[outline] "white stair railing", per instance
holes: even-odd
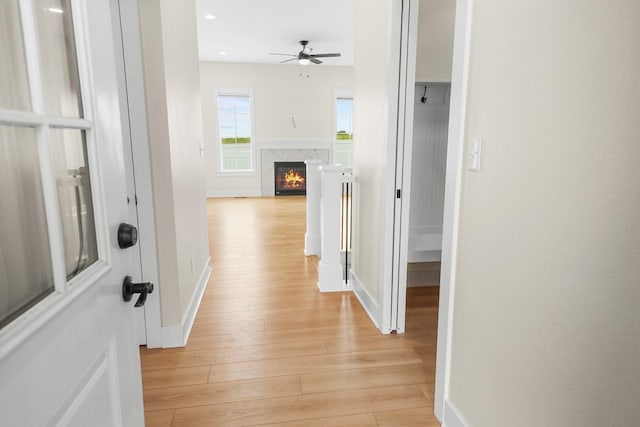
[[[320,252],[322,256],[318,265],[318,286],[321,292],[332,292],[343,291],[351,289],[348,279],[350,237],[345,237],[344,233],[351,232],[351,208],[345,206],[345,201],[351,203],[350,185],[344,187],[344,183],[353,184],[353,176],[350,169],[339,166],[324,165],[319,167],[321,187],[320,208],[320,233],[321,237]],[[347,192],[348,196],[343,195],[344,188],[348,188]]]
[[[321,251],[320,208],[321,189],[320,174],[319,168],[322,164],[322,161],[317,159],[305,160],[306,168],[306,221],[305,248],[304,252],[306,256],[317,255],[320,259]]]

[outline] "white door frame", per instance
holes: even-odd
[[[396,91],[397,101],[396,108],[391,111],[390,123],[391,121],[389,140],[393,154],[388,156],[388,167],[393,175],[393,187],[390,192],[392,202],[387,211],[390,215],[392,227],[387,227],[387,231],[392,237],[392,245],[391,258],[386,258],[387,265],[392,261],[387,273],[391,275],[390,280],[383,280],[382,283],[391,283],[391,286],[385,286],[387,298],[383,299],[383,310],[382,329],[384,333],[394,331],[404,334],[406,311],[406,286],[409,219],[409,201],[411,177],[411,156],[412,148],[417,38],[419,0],[405,0],[400,2],[399,20],[394,20],[393,26],[399,26],[393,33],[396,40],[392,39],[391,46],[400,46],[396,67],[397,72]]]
[[[138,1],[129,1],[117,0],[119,16],[113,19],[119,19],[121,34],[123,61],[120,65],[121,86],[126,88],[126,98],[120,108],[128,112],[128,124],[123,122],[123,128],[129,128],[134,168],[133,173],[136,191],[134,203],[137,203],[138,225],[141,274],[140,281],[153,282],[156,286],[156,291],[148,295],[144,308],[144,322],[146,329],[146,344],[148,348],[163,347],[160,296],[160,285],[156,238],[156,232],[151,165],[150,144],[147,123],[142,49],[141,45]]]
[[[434,406],[435,414],[442,423],[447,422],[451,364],[452,332],[457,261],[458,239],[462,176],[467,103],[470,41],[474,0],[456,0],[456,7],[450,105],[450,117],[448,133],[447,159],[445,185],[440,293],[436,366],[436,377]]]
[[[400,71],[398,86],[389,86],[388,99],[398,99],[397,109],[391,108],[389,119],[389,177],[386,195],[401,190],[401,198],[387,198],[385,215],[393,219],[385,229],[385,236],[382,289],[382,333],[388,333],[393,330],[404,333],[404,322],[406,306],[406,282],[410,193],[411,149],[416,50],[418,26],[411,18],[411,13],[417,15],[417,0],[404,0],[410,2],[410,13],[408,18],[401,13],[393,16],[391,46],[401,46],[401,59],[389,65]],[[469,55],[473,0],[456,0],[456,9],[451,87],[450,118],[449,122],[445,187],[440,292],[434,409],[435,415],[445,426],[450,408],[447,404],[450,381],[452,330],[459,221],[467,97]],[[399,30],[406,26],[407,32]],[[402,56],[403,50],[409,56]]]
[[[387,159],[383,197],[384,219],[382,223],[383,248],[381,254],[379,292],[380,298],[379,327],[382,333],[387,334],[398,330],[398,301],[400,288],[401,242],[399,234],[402,226],[401,218],[402,206],[396,197],[399,191],[404,199],[405,190],[402,186],[402,173],[404,162],[397,160],[403,157],[404,143],[404,124],[407,104],[406,97],[406,86],[411,74],[415,75],[415,42],[413,54],[407,52],[411,48],[410,37],[417,37],[417,31],[409,31],[412,10],[417,21],[418,0],[402,0],[391,2],[389,60],[387,67],[387,93],[385,101],[385,107],[387,115]],[[407,61],[413,61],[413,66],[409,67]],[[402,331],[404,331],[404,321],[402,321]],[[412,100],[410,107],[412,116]]]

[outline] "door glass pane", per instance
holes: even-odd
[[[49,129],[50,150],[57,186],[64,241],[66,273],[69,280],[95,262],[98,258],[92,197],[86,147],[85,132],[80,130],[58,129]]]
[[[0,104],[0,108],[22,110],[31,110],[31,105],[27,77],[20,17],[19,18],[18,0],[1,0],[0,5],[0,59]]]
[[[76,52],[71,9],[69,0],[37,0],[36,5],[42,74],[44,82],[45,108],[47,114],[59,116],[74,117],[82,117],[82,109]]]
[[[52,268],[39,164],[34,129],[5,126],[0,126],[0,213],[0,328],[46,296],[54,291]]]

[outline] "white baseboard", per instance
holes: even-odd
[[[353,291],[359,301],[376,327],[380,329],[380,311],[378,303],[370,294],[358,277],[353,271],[350,271],[350,280]]]
[[[190,302],[188,309],[183,317],[180,325],[166,326],[162,326],[162,348],[182,347],[186,346],[193,324],[207,285],[212,270],[210,257],[209,257],[202,271]]]
[[[172,326],[162,326],[161,330],[162,334],[162,348],[167,348],[184,347],[186,344],[183,333],[183,325],[174,325]]]
[[[448,400],[445,401],[444,415],[444,419],[441,427],[470,427],[470,424],[461,416],[459,412],[452,403]]]
[[[262,197],[262,193],[261,190],[256,190],[254,191],[207,191],[207,198],[230,197]]]
[[[306,256],[317,255],[319,258],[321,243],[321,238],[320,234],[313,234],[305,233],[305,247],[304,252]]]

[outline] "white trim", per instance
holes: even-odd
[[[14,110],[0,109],[0,124],[5,125],[18,125],[30,127],[34,127],[39,126],[45,123],[46,119],[44,115],[32,112],[18,111]]]
[[[428,83],[435,84],[450,84],[451,82],[450,80],[442,79],[428,79],[426,80],[422,79],[419,79],[415,80],[416,85],[417,84],[430,84]]]
[[[409,228],[408,241],[408,248],[409,252],[432,251],[440,251],[442,248],[442,226],[415,226]]]
[[[82,276],[82,282],[69,287],[63,292],[55,292],[49,295],[0,330],[0,362],[20,345],[29,339],[61,312],[92,287],[91,284],[99,280],[111,270],[111,266],[99,259],[77,277]]]
[[[190,302],[189,307],[182,320],[184,341],[186,345],[198,311],[212,271],[211,258],[208,257],[200,276]]]
[[[128,125],[130,134],[132,155],[134,166],[133,171],[137,201],[137,207],[139,238],[138,244],[140,253],[142,280],[159,284],[159,272],[156,241],[157,234],[155,217],[150,146],[147,123],[146,96],[145,92],[139,17],[138,2],[118,0],[120,30],[122,35],[122,51],[124,60],[125,80],[127,96],[126,101],[129,119]],[[146,344],[148,348],[162,347],[162,326],[159,290],[148,296],[144,309],[146,336]]]
[[[50,128],[65,129],[88,130],[92,128],[94,123],[89,120],[85,119],[74,118],[56,117],[49,117],[47,121]]]
[[[264,138],[257,141],[260,149],[305,149],[331,149],[331,139],[325,138]]]
[[[438,321],[438,338],[436,360],[436,375],[434,405],[435,413],[439,420],[444,421],[446,403],[448,398],[451,378],[452,334],[456,272],[462,173],[467,99],[471,29],[472,31],[473,0],[457,0],[454,36],[454,47],[452,71],[450,118],[449,123],[445,188],[440,297]]]
[[[199,308],[212,271],[211,262],[211,258],[209,257],[202,271],[195,289],[188,309],[184,315],[180,325],[166,326],[162,326],[162,348],[182,347],[186,346]]]
[[[162,338],[162,348],[169,348],[184,347],[186,344],[183,331],[184,330],[182,325],[174,325],[172,326],[162,326],[161,330]]]
[[[261,197],[263,193],[259,190],[251,191],[220,191],[208,190],[207,193],[207,198],[215,198],[238,197]]]
[[[341,275],[338,280],[338,275],[335,275],[337,279],[333,281],[333,286],[329,287],[325,286],[322,286],[320,281],[317,282],[317,286],[320,292],[322,293],[343,292],[347,292],[352,290],[352,288],[349,284],[345,284],[344,279],[343,281]],[[319,274],[323,268],[322,259],[318,263],[318,270]]]
[[[442,251],[438,250],[432,251],[409,251],[407,257],[407,262],[410,263],[433,262],[441,261],[442,255]]]
[[[97,144],[96,133],[100,130],[90,121],[95,107],[95,94],[93,90],[92,57],[87,35],[85,5],[77,0],[72,3],[74,36],[82,106],[86,119],[54,117],[39,113],[44,111],[43,85],[39,54],[37,50],[37,28],[32,1],[22,0],[20,4],[20,16],[25,47],[25,58],[33,112],[0,109],[1,123],[35,127],[40,170],[54,283],[54,291],[23,313],[0,331],[0,360],[33,335],[45,324],[80,296],[111,269],[111,254],[106,233],[106,207],[100,158],[104,142]],[[98,260],[71,280],[66,280],[64,242],[57,187],[51,161],[48,133],[50,128],[85,130],[87,165],[90,171]]]
[[[320,254],[319,256],[321,244],[321,235],[318,233],[309,234],[311,233],[305,233],[305,247],[304,251],[305,256],[311,256],[316,255],[320,260]],[[309,198],[306,199],[309,200]]]
[[[54,285],[56,292],[63,292],[66,288],[65,256],[63,242],[63,233],[58,202],[58,192],[52,167],[47,135],[48,129],[40,125],[36,130],[36,140],[47,226]],[[19,6],[24,46],[25,62],[32,110],[37,114],[41,113],[46,122],[43,82],[38,46],[39,42],[38,34],[39,28],[36,21],[35,6],[32,1],[20,0]],[[80,66],[80,52],[77,45],[76,56],[78,63],[78,74],[82,73]],[[75,39],[77,43],[78,36],[74,28]],[[81,81],[81,92],[85,93]],[[72,8],[75,17],[74,4]],[[11,118],[18,118],[13,114]]]
[[[106,139],[107,131],[102,130],[109,127],[104,123],[96,123],[94,127],[85,131],[87,166],[89,170],[97,248],[99,259],[110,265],[112,264],[112,248],[108,216],[105,173],[103,159],[108,151],[108,146],[111,141]],[[83,114],[86,120],[90,121],[97,116],[96,112],[97,96],[95,92],[96,78],[95,70],[99,70],[103,65],[101,61],[96,62],[91,43],[92,39],[89,35],[90,31],[87,27],[89,23],[87,4],[79,0],[72,0],[72,16],[76,45],[77,62]]]
[[[470,425],[464,418],[450,401],[446,399],[444,409],[444,420],[441,427],[470,427]]]
[[[413,124],[413,114],[415,89],[415,71],[419,0],[403,0],[399,5],[399,15],[395,17],[393,25],[397,28],[397,39],[392,39],[391,45],[397,47],[400,55],[394,59],[396,68],[394,93],[397,100],[395,105],[391,104],[389,121],[394,133],[389,135],[388,142],[389,153],[387,168],[388,181],[395,187],[388,189],[386,211],[389,218],[385,221],[385,251],[387,255],[382,261],[383,268],[385,268],[386,280],[382,280],[382,308],[385,313],[382,324],[382,330],[395,330],[399,333],[403,333],[405,329],[407,260],[408,242],[411,159]],[[396,197],[396,190],[401,190],[401,198]]]
[[[406,306],[407,268],[410,215],[411,176],[414,116],[415,78],[418,36],[419,0],[409,0],[407,11],[403,11],[405,22],[403,26],[403,35],[407,40],[403,50],[405,54],[401,57],[400,82],[400,108],[398,128],[398,140],[397,163],[401,167],[397,171],[397,187],[402,189],[401,199],[395,199],[399,218],[397,248],[399,262],[394,277],[397,288],[396,292],[397,310],[396,331],[404,334],[406,321]]]
[[[318,159],[308,159],[304,161],[306,168],[306,221],[305,244],[304,252],[305,256],[317,255],[319,260],[321,257],[321,200],[321,173],[319,167],[323,162]]]
[[[107,349],[104,349],[93,362],[89,368],[75,385],[55,414],[50,421],[50,425],[61,426],[69,425],[70,420],[77,411],[82,402],[86,399],[90,391],[104,374],[108,374],[109,362],[107,354]]]
[[[379,306],[377,300],[372,297],[353,270],[350,270],[350,281],[352,288],[354,294],[376,327],[380,329],[380,319],[381,315]],[[382,333],[390,333],[390,331],[384,332]]]
[[[385,120],[387,147],[386,163],[384,173],[385,186],[383,190],[381,206],[384,212],[380,227],[380,234],[383,238],[380,256],[379,287],[380,311],[380,328],[384,334],[395,329],[395,321],[392,328],[392,293],[394,269],[394,241],[396,178],[396,142],[397,138],[399,83],[400,56],[397,52],[401,43],[402,9],[402,1],[393,1],[390,6],[390,25],[388,53],[389,60],[387,65],[386,76],[387,93],[385,99]]]

